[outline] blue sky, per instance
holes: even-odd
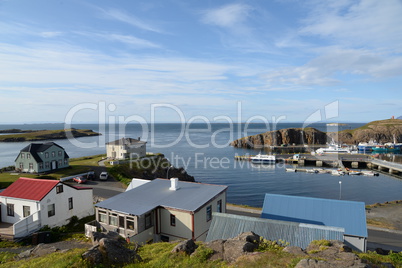
[[[67,120],[74,122],[120,121],[127,120],[166,122],[207,120],[223,123],[228,117],[235,121],[260,120],[296,122],[311,120],[366,122],[402,115],[402,1],[398,0],[339,0],[329,1],[315,0],[185,1],[179,0],[137,1],[73,0],[65,1],[43,0],[0,0],[0,61],[1,123],[63,122]]]

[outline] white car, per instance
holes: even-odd
[[[101,172],[100,176],[99,174],[99,179],[102,180],[107,180],[108,178],[108,173],[106,172]]]

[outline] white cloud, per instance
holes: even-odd
[[[304,20],[304,24],[300,30],[300,34],[305,35],[319,36],[337,44],[346,47],[358,48],[360,47],[373,48],[381,50],[388,50],[402,52],[402,2],[398,0],[377,1],[379,0],[341,1],[336,0],[323,2],[317,1],[313,1],[312,10],[309,16]]]
[[[204,12],[203,17],[203,22],[208,24],[217,25],[217,26],[230,28],[238,26],[246,20],[253,8],[247,5],[238,3],[236,4],[232,4],[226,5],[216,9],[211,9]]]
[[[132,47],[139,48],[160,48],[160,46],[159,45],[149,41],[129,35],[113,34],[95,34],[93,35],[99,36],[112,41],[116,41],[127,44],[128,45]]]
[[[41,36],[45,38],[50,38],[57,37],[62,35],[62,32],[57,32],[58,31],[54,32],[41,32],[40,35]]]
[[[107,9],[109,10],[100,9],[103,13],[108,18],[126,23],[140,29],[144,30],[158,33],[162,33],[163,31],[149,22],[146,22],[138,18],[131,14],[130,15],[120,10],[114,9]]]

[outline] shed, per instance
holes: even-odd
[[[323,239],[332,240],[343,240],[344,228],[300,223],[284,221],[264,219],[252,217],[229,214],[221,213],[213,213],[213,218],[206,240],[208,242],[215,240],[233,238],[244,232],[248,232],[251,231],[269,240],[274,241],[284,240],[292,246],[297,246],[304,249],[314,240],[319,240]]]
[[[364,202],[316,198],[295,196],[272,194],[266,194],[264,201],[261,217],[267,219],[287,221],[302,223],[328,226],[341,227],[345,229],[345,243],[355,249],[365,252],[368,234],[367,230],[365,208]]]

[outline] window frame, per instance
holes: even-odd
[[[56,210],[55,204],[53,203],[54,204],[49,204],[48,207],[48,216],[49,218],[53,216],[55,216]]]
[[[208,222],[212,220],[212,205],[210,205],[206,207],[206,222]]]
[[[74,206],[73,205],[73,197],[69,197],[68,200],[68,204],[69,210],[72,210]]]
[[[60,184],[56,186],[56,193],[58,194],[63,193],[64,189],[63,190],[63,186],[64,185]]]
[[[25,218],[31,215],[30,208],[30,206],[27,206],[23,205],[23,217]]]
[[[176,226],[176,216],[174,214],[170,214],[170,225],[174,227]]]
[[[12,203],[7,203],[7,216],[14,217],[15,213],[14,208],[14,204]]]
[[[223,209],[222,211],[222,199],[221,199],[217,201],[217,212],[222,213]]]

